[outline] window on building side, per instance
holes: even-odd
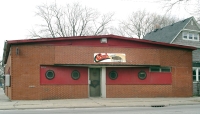
[[[161,67],[161,72],[171,72],[171,68],[169,67]]]
[[[75,70],[73,71],[72,71],[71,75],[72,79],[77,80],[80,78],[80,74],[79,71]]]
[[[188,32],[183,32],[182,34],[182,38],[186,40],[188,40],[199,41],[199,34],[198,33]]]
[[[117,79],[118,75],[116,71],[111,71],[109,74],[109,78],[113,80]]]
[[[196,69],[194,69],[193,72],[193,81],[196,81]]]
[[[183,38],[186,39],[187,39],[187,32],[183,32]]]
[[[49,70],[45,72],[47,73],[45,75],[48,80],[52,80],[55,76],[55,74],[53,70]]]
[[[200,68],[194,68],[193,71],[193,82],[197,82],[200,81]]]
[[[150,70],[150,72],[160,72],[160,67],[151,67]]]
[[[189,33],[189,39],[193,39],[193,34],[191,33]]]
[[[147,76],[147,75],[145,71],[140,71],[138,74],[138,78],[142,80],[144,80]]]
[[[171,72],[171,68],[169,67],[151,67],[150,70],[150,72]]]
[[[198,80],[196,81],[200,81],[200,69],[198,69]]]
[[[194,34],[194,40],[198,40],[198,34]]]

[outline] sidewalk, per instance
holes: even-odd
[[[56,108],[79,108],[98,107],[145,107],[158,106],[158,107],[174,105],[193,105],[200,104],[200,97],[180,98],[96,98],[76,99],[72,99],[52,100],[16,100],[10,101],[5,95],[0,92],[0,110],[19,109],[32,109],[36,108],[37,109]]]

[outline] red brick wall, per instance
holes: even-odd
[[[36,46],[30,45],[23,45],[21,46],[13,46],[11,49],[12,49],[12,78],[12,98],[10,98],[14,100],[27,99],[29,100],[34,99],[54,99],[75,98],[84,98],[88,97],[88,86],[86,85],[41,85],[40,82],[40,65],[53,65],[55,59],[54,46],[46,46],[34,45]],[[16,55],[15,51],[17,47],[19,48],[19,55]]]
[[[133,65],[159,65],[160,63],[159,57],[160,57],[158,49],[153,49],[141,48],[143,49],[135,48],[126,48],[108,47],[93,47],[69,46],[59,46],[55,47],[55,63],[58,64],[96,64],[94,65],[98,64],[94,62],[94,53],[125,53],[126,55],[126,62],[124,63],[110,63],[110,64],[116,64]],[[99,64],[104,64],[106,63],[98,63]],[[107,63],[105,64],[109,64],[109,63]]]
[[[173,50],[165,49],[167,50],[162,50],[160,51],[160,55],[163,55],[160,57],[161,65],[164,66],[172,66],[172,92],[174,97],[191,97],[192,95],[193,82],[192,75],[192,53],[191,51],[183,50]]]
[[[172,68],[172,85],[107,85],[106,88],[107,97],[110,98],[117,97],[115,98],[126,97],[191,97],[192,95],[192,85],[193,87],[192,80],[192,55],[191,57],[192,52],[191,51],[174,49],[171,50],[167,49],[160,49],[159,53],[160,57],[159,59],[161,67],[162,66],[171,66]]]
[[[107,85],[106,88],[106,93],[107,91],[106,96],[108,98],[132,98],[136,97],[140,98],[149,97],[171,97],[173,96],[172,89],[172,85]]]
[[[87,47],[75,46],[77,47],[69,46],[58,46],[26,45],[20,45],[11,47],[12,57],[12,95],[11,99],[15,100],[20,99],[43,99],[78,98],[88,98],[88,85],[40,85],[40,65],[68,64],[103,64],[118,65],[116,64],[125,65],[153,65],[172,66],[172,85],[107,85],[106,89],[107,97],[163,97],[180,96],[185,97],[192,96],[192,51],[173,49],[149,49],[127,48],[105,47]],[[126,53],[126,63],[95,63],[93,59],[94,53]],[[19,49],[19,56],[15,52],[17,46]]]
[[[13,75],[12,84],[12,92],[13,94],[12,99],[16,100],[19,99],[40,99],[42,93],[40,90],[41,87],[39,81],[40,83],[40,76],[39,78],[40,70],[37,68],[40,68],[40,64],[53,64],[54,62],[54,47],[48,46],[36,46],[32,45],[28,46],[22,45],[20,46],[15,46],[11,47],[12,57],[12,77]],[[19,51],[19,55],[16,54],[16,47],[18,47]]]
[[[42,94],[40,94],[40,98],[38,99],[65,99],[72,98],[70,99],[79,98],[88,98],[88,85],[46,85],[42,85],[40,88],[40,92],[42,92]]]

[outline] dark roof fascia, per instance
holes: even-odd
[[[47,42],[52,41],[56,41],[71,40],[80,40],[87,39],[91,39],[98,38],[96,39],[101,38],[109,38],[113,37],[117,38],[115,37],[119,37],[121,36],[109,35],[100,35],[96,36],[79,36],[65,37],[48,38],[43,38],[33,39],[29,39],[15,40],[11,40],[7,42],[11,44],[15,44],[30,43],[44,42],[49,41]]]
[[[144,43],[154,44],[157,45],[171,47],[181,48],[185,49],[196,50],[196,48],[195,47],[179,45],[175,44],[171,44],[162,42],[157,42],[149,40],[140,39],[127,37],[120,36],[114,35],[99,35],[97,36],[82,36],[66,37],[51,38],[47,38],[31,39],[15,40],[6,41],[4,45],[3,61],[4,63],[5,64],[7,60],[6,57],[7,59],[10,49],[11,45],[19,44],[36,43],[47,42],[51,41],[55,41],[72,40],[79,40],[92,39],[109,38],[119,39],[133,41]]]

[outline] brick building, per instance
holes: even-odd
[[[200,56],[199,58],[200,52],[200,27],[195,18],[194,17],[190,17],[172,24],[168,26],[166,26],[162,28],[158,28],[151,32],[146,34],[144,38],[144,39],[159,42],[163,42],[173,44],[183,45],[188,46],[196,47],[197,49],[192,52],[193,60],[192,59],[193,67],[193,95],[196,96],[200,96]]]
[[[79,98],[97,97],[112,98],[148,97],[192,97],[192,51],[197,48],[187,46],[149,41],[140,39],[129,38],[112,35],[102,35],[100,36],[87,36],[77,37],[55,38],[51,38],[31,39],[6,41],[4,47],[3,61],[5,68],[5,93],[10,99],[15,100],[44,99],[56,99]]]

